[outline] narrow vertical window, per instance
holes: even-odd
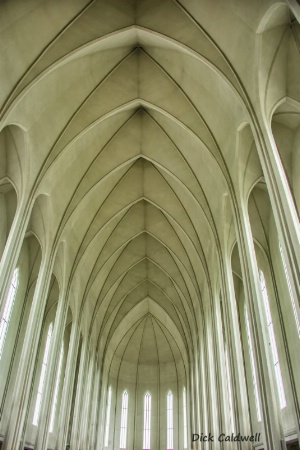
[[[167,450],[173,450],[173,395],[171,391],[169,391],[167,395]]]
[[[252,338],[250,328],[248,313],[246,303],[244,308],[246,327],[249,352],[252,375],[253,384],[255,401],[256,405],[257,419],[259,423],[261,420],[261,412],[259,400],[258,388],[256,372],[255,368],[254,355],[252,342]]]
[[[62,343],[60,352],[58,368],[57,373],[56,382],[55,386],[53,403],[51,412],[49,432],[53,432],[54,425],[54,421],[57,403],[61,376],[62,363],[63,359],[64,351],[63,343]]]
[[[33,419],[33,425],[37,426],[39,417],[42,398],[43,391],[44,387],[44,383],[46,375],[47,366],[50,348],[53,327],[52,322],[49,326],[48,331],[43,359],[40,378],[38,389],[37,397],[35,407]]]
[[[111,402],[111,387],[109,387],[108,391],[107,400],[106,417],[105,436],[105,447],[108,447],[109,435],[110,420]]]
[[[128,394],[126,390],[125,390],[122,395],[122,403],[121,418],[120,439],[120,449],[126,449],[127,428],[128,407]]]
[[[18,286],[19,278],[19,270],[20,269],[16,268],[13,273],[13,274],[9,290],[6,298],[5,303],[4,309],[0,324],[0,359],[1,359],[7,333],[12,312]]]
[[[287,283],[291,301],[294,315],[297,329],[298,335],[299,339],[300,337],[300,323],[295,300],[289,277],[287,268],[284,256],[281,245],[279,242],[279,247],[285,273]]]
[[[147,392],[144,397],[144,422],[143,443],[143,449],[146,450],[150,450],[150,437],[151,417],[151,393]]]
[[[269,337],[269,342],[271,349],[274,367],[275,369],[275,375],[278,392],[280,404],[281,409],[286,406],[286,402],[281,372],[277,348],[271,314],[267,289],[263,272],[260,269],[259,275],[263,297],[264,307],[267,321]]]
[[[186,393],[186,389],[184,386],[183,391],[183,429],[184,445],[184,449],[187,449],[187,408]]]

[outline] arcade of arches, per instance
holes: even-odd
[[[261,449],[274,450],[299,449],[300,415],[300,279],[299,275],[300,143],[300,4],[298,0],[3,0],[0,4],[0,258],[0,449],[5,450],[105,450]],[[206,435],[214,435],[214,442],[192,442],[192,434]],[[218,440],[220,435],[238,438],[231,442]]]

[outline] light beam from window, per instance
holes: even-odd
[[[122,395],[122,403],[121,418],[120,439],[120,449],[126,449],[127,428],[128,408],[128,394],[126,390],[125,390]]]
[[[171,391],[169,391],[167,395],[167,450],[173,450],[173,395]]]
[[[263,297],[264,305],[266,316],[268,328],[269,337],[275,372],[275,375],[281,410],[286,406],[286,401],[283,384],[280,365],[279,361],[277,348],[274,330],[272,320],[267,289],[264,274],[260,269],[259,275]]]
[[[186,389],[184,386],[183,391],[183,429],[184,445],[184,449],[187,449],[187,408],[186,393]]]
[[[144,397],[144,422],[143,443],[143,450],[150,450],[150,441],[151,421],[151,394],[147,391]]]

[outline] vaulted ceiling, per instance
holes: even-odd
[[[3,124],[21,126],[26,136],[21,157],[22,174],[16,182],[19,193],[33,199],[43,196],[48,198],[47,214],[43,225],[53,246],[65,243],[65,271],[55,265],[56,277],[67,280],[71,309],[82,317],[82,328],[102,350],[119,348],[120,342],[131,342],[139,336],[141,349],[146,345],[141,336],[144,328],[153,343],[158,335],[168,361],[175,341],[179,352],[188,354],[190,343],[196,344],[195,329],[200,325],[204,306],[218,277],[224,246],[224,209],[227,196],[234,202],[234,190],[239,181],[239,169],[236,152],[236,130],[252,116],[248,95],[255,90],[256,77],[252,67],[255,51],[255,33],[264,12],[273,2],[229,1],[225,7],[221,1],[133,0],[79,0],[62,3],[58,1],[4,1],[2,18],[3,42],[10,43],[1,50],[5,63],[3,67],[3,84],[0,91]],[[287,21],[287,8],[279,4],[278,25]],[[255,169],[255,177],[261,176],[260,167]],[[159,349],[151,357],[157,360]]]

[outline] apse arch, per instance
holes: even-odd
[[[181,386],[187,383],[188,366],[189,356],[184,354],[190,350],[186,347],[182,349],[174,334],[176,330],[172,329],[172,324],[164,320],[159,309],[156,314],[151,304],[150,308],[140,309],[140,314],[132,316],[132,311],[129,321],[125,317],[126,325],[121,324],[120,328],[121,334],[116,337],[117,329],[112,338],[114,344],[110,343],[108,350],[113,349],[113,353],[104,353],[103,371],[111,384],[115,386],[116,393],[120,393],[126,388],[135,400],[131,406],[131,415],[142,408],[144,394],[149,391],[153,397],[153,415],[157,415],[157,406],[165,404],[164,398],[160,397],[159,390],[172,389],[175,395],[175,416],[179,415],[179,401],[181,390]],[[128,428],[133,439],[139,441],[141,437],[140,425],[136,427],[135,422],[129,420]],[[155,434],[156,426],[153,421],[153,432],[151,427],[151,440],[155,441]],[[144,376],[145,371],[153,373],[155,381]],[[119,422],[117,418],[114,431],[118,440]],[[149,353],[148,346],[153,346],[153,352]],[[151,299],[145,299],[146,304],[151,303]],[[156,317],[159,313],[161,321]],[[131,352],[134,345],[135,352]],[[178,431],[176,427],[176,440]]]

